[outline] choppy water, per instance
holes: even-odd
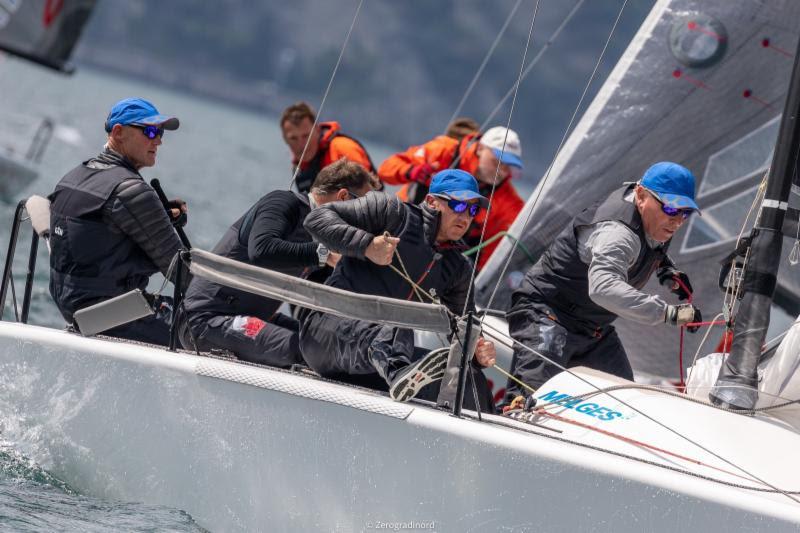
[[[177,115],[181,121],[180,130],[166,134],[155,167],[142,171],[146,179],[158,177],[169,196],[187,199],[190,209],[187,233],[195,246],[208,249],[253,202],[271,189],[287,186],[290,176],[288,151],[282,141],[276,119],[213,102],[84,69],[69,78],[8,58],[0,64],[0,153],[26,151],[34,125],[43,117],[50,117],[56,124],[55,135],[39,167],[40,177],[17,194],[18,199],[34,194],[47,195],[65,172],[99,151],[104,141],[103,121],[112,104],[123,97],[142,96],[154,102],[162,112]],[[157,506],[101,500],[77,492],[20,453],[13,442],[3,442],[2,423],[10,414],[0,410],[0,531],[203,531],[186,512]],[[47,256],[40,250],[33,294],[30,323],[62,328],[63,323],[47,292]],[[16,202],[0,205],[0,257],[4,263],[10,226]],[[15,262],[16,288],[21,295],[28,250],[29,232],[21,235]],[[382,161],[391,149],[366,143],[374,161]],[[13,315],[13,308],[8,304],[4,311],[6,319]]]

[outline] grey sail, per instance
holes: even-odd
[[[95,5],[96,0],[72,0],[64,2],[32,1],[0,2],[0,50],[60,71],[69,70],[68,62],[72,52]]]
[[[534,257],[538,256],[574,215],[624,182],[637,180],[651,163],[664,160],[676,161],[690,168],[698,178],[697,199],[704,216],[692,218],[674,238],[670,254],[678,265],[689,274],[695,289],[695,301],[709,318],[721,310],[722,294],[717,287],[720,260],[732,250],[773,154],[800,28],[800,2],[662,0],[657,3],[557,157],[546,180],[542,180],[510,231]],[[620,319],[616,325],[636,370],[673,378],[678,375],[678,332],[668,328],[647,328],[645,336],[640,325]],[[498,249],[477,279],[479,302],[486,305],[508,257],[512,256],[491,307],[506,308],[512,289],[531,265],[527,255],[506,240]],[[772,312],[774,331],[784,329],[799,312],[800,290],[795,269],[782,268]],[[686,353],[693,354],[701,338],[687,335]],[[723,331],[713,333],[707,349],[713,349]],[[654,281],[645,290],[660,292]],[[783,264],[792,245],[784,245]]]

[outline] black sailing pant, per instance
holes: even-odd
[[[599,336],[590,335],[576,328],[571,328],[562,321],[553,320],[556,314],[548,305],[522,297],[515,299],[507,315],[510,335],[514,339],[565,367],[585,366],[627,379],[633,380],[633,372],[622,344],[613,326],[608,326],[602,330]],[[546,362],[539,356],[515,344],[510,374],[535,389],[562,370],[557,366]],[[530,391],[509,380],[507,387],[508,392],[507,401],[517,395],[530,395]]]
[[[414,335],[412,330],[387,326],[354,319],[347,319],[315,311],[302,312],[303,319],[300,331],[300,349],[307,364],[315,371],[325,377],[340,379],[352,376],[377,374],[387,383],[391,382],[397,372],[420,358],[414,351]]]
[[[322,376],[381,390],[388,390],[388,385],[399,370],[418,360],[426,354],[428,350],[416,349],[414,345],[414,334],[412,330],[381,325],[359,320],[342,318],[315,311],[305,311],[301,313],[300,348],[306,363]],[[495,412],[491,390],[484,374],[475,364],[471,364],[463,406],[468,409],[475,409],[475,395],[472,391],[472,379],[482,412]],[[422,389],[416,398],[435,402],[438,396],[441,381],[436,381]]]
[[[267,365],[288,368],[294,364],[303,363],[299,348],[298,333],[299,323],[294,319],[277,312],[270,322],[251,316],[234,316],[199,313],[191,316],[189,323],[193,336],[192,343],[196,343],[199,350],[207,351],[216,348],[226,349],[234,353],[240,360]],[[184,339],[184,344],[191,339]]]

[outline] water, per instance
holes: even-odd
[[[168,196],[185,198],[189,205],[189,224],[185,230],[195,246],[209,250],[229,225],[267,191],[287,185],[290,178],[289,155],[280,135],[277,119],[191,96],[81,68],[73,77],[65,77],[13,59],[0,62],[0,130],[0,147],[10,143],[17,152],[26,150],[32,130],[22,124],[36,124],[45,115],[56,123],[55,135],[39,166],[40,178],[18,193],[18,199],[34,194],[48,195],[63,174],[100,150],[106,137],[102,126],[109,108],[119,99],[136,95],[153,101],[160,111],[180,117],[180,130],[166,133],[155,167],[142,170],[146,179],[159,178]],[[203,531],[185,512],[156,506],[99,500],[78,493],[18,452],[11,443],[0,441],[0,531]],[[63,321],[47,293],[47,255],[40,249],[29,322],[41,325],[63,328]],[[16,202],[0,205],[0,258],[4,259]],[[28,252],[29,232],[22,232],[15,260],[16,288],[21,295]],[[396,150],[366,142],[372,158],[377,163]],[[9,303],[4,310],[6,319],[13,315],[14,309]],[[161,281],[156,279],[150,285],[157,288]],[[0,431],[4,413],[0,410]]]

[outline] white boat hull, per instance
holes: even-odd
[[[0,403],[4,438],[79,491],[101,497],[166,505],[186,510],[202,525],[214,531],[268,531],[285,530],[362,531],[383,524],[418,522],[436,531],[671,530],[678,524],[705,530],[757,529],[794,530],[800,522],[800,507],[785,499],[766,497],[553,438],[560,434],[540,435],[454,417],[422,406],[398,404],[379,394],[279,371],[123,343],[81,337],[35,326],[0,322]]]

